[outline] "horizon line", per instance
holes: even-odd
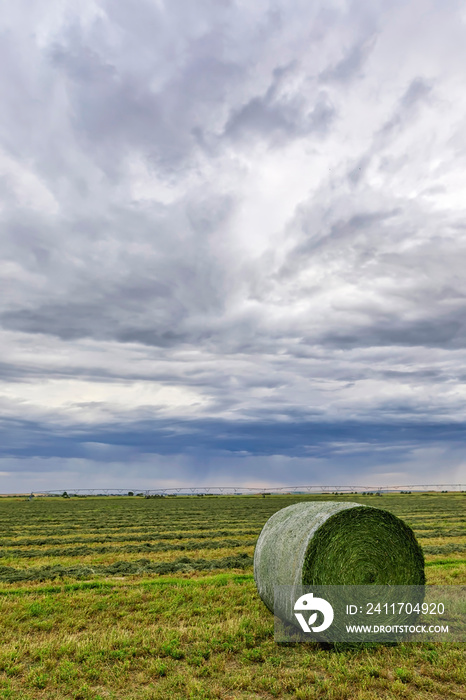
[[[367,485],[342,484],[338,485],[309,485],[285,486],[172,486],[153,488],[116,488],[108,487],[50,489],[34,489],[22,492],[16,491],[0,493],[0,497],[12,496],[61,495],[65,493],[69,495],[77,494],[100,495],[126,495],[131,494],[152,495],[174,493],[178,494],[185,493],[194,495],[207,494],[215,492],[220,494],[253,493],[326,493],[333,491],[342,492],[373,492],[410,490],[423,491],[466,491],[466,484],[427,484]]]

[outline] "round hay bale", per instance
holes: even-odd
[[[301,502],[284,508],[270,517],[259,535],[254,554],[254,579],[261,598],[270,611],[274,613],[274,586],[367,585],[410,585],[423,586],[425,582],[424,559],[422,550],[409,526],[388,511],[351,502],[328,502]],[[293,621],[288,603],[283,602],[285,617]]]

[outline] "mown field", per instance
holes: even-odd
[[[0,698],[97,700],[104,699],[133,700],[203,698],[282,698],[343,700],[466,698],[466,645],[419,643],[336,651],[313,644],[279,645],[273,640],[273,618],[257,595],[252,574],[254,545],[263,524],[276,510],[301,500],[350,500],[387,509],[405,520],[414,530],[424,550],[428,584],[466,584],[466,494],[409,494],[376,496],[349,496],[187,497],[145,499],[136,497],[0,499],[0,603],[1,609]]]

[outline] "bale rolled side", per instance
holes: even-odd
[[[351,585],[424,585],[425,580],[423,552],[412,530],[401,520],[387,511],[350,502],[305,502],[292,505],[277,512],[264,525],[257,542],[254,555],[254,577],[260,597],[270,611],[274,612],[274,586]],[[284,610],[285,618],[291,618],[292,614]]]

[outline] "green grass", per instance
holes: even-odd
[[[412,526],[426,555],[426,572],[428,584],[466,584],[466,494],[386,495],[384,496],[299,496],[148,499],[132,498],[43,499],[0,499],[0,601],[2,644],[0,648],[0,698],[33,700],[62,698],[131,700],[203,698],[320,698],[324,700],[423,699],[465,698],[466,670],[464,645],[423,643],[340,651],[311,644],[275,644],[273,637],[273,618],[256,593],[251,567],[254,543],[265,521],[278,509],[302,500],[349,500],[385,508]]]

